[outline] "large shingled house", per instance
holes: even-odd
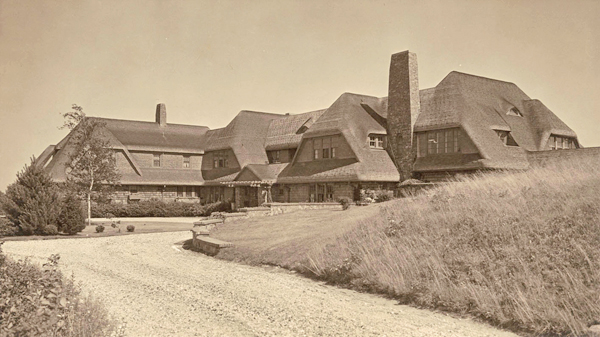
[[[319,202],[335,200],[340,197],[356,198],[360,188],[377,188],[392,189],[400,182],[410,178],[426,181],[439,181],[456,174],[499,169],[525,169],[530,166],[535,153],[559,149],[580,149],[576,134],[538,100],[532,99],[512,83],[452,71],[434,88],[419,90],[416,55],[407,51],[392,55],[390,68],[388,97],[375,97],[344,92],[329,108],[295,115],[242,111],[225,127],[211,130],[203,126],[167,124],[165,104],[158,104],[155,123],[100,118],[106,125],[105,136],[109,138],[117,156],[118,168],[122,175],[121,185],[113,198],[114,202],[129,202],[152,198],[175,201],[211,202],[230,199],[237,206],[254,206],[263,202],[264,190],[270,190],[273,202]],[[56,181],[64,181],[69,139],[69,135],[57,145],[48,147],[38,159],[38,165],[43,165]]]

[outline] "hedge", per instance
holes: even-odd
[[[128,204],[102,203],[92,205],[92,217],[99,218],[126,217],[190,217],[207,216],[214,212],[224,212],[232,210],[230,202],[220,202],[202,205],[198,203],[181,203],[177,202],[169,203],[157,200],[152,200],[148,201],[141,201],[137,203]]]

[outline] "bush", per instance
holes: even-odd
[[[338,202],[342,205],[342,209],[345,210],[347,210],[352,202],[352,201],[350,198],[346,197],[340,197],[339,199],[338,197]]]
[[[101,225],[97,225],[95,229],[97,233],[102,233],[104,231],[105,227],[106,226]]]
[[[388,201],[393,199],[393,191],[385,190],[376,190],[375,193],[374,199],[376,203]]]
[[[126,227],[128,233],[129,232],[134,232],[135,228],[135,226],[133,225],[129,225]]]
[[[52,231],[45,228],[50,225],[56,226],[61,209],[59,189],[49,176],[41,168],[34,165],[34,158],[32,158],[31,164],[25,166],[23,170],[17,174],[17,181],[7,187],[6,195],[1,197],[2,208],[11,222],[17,226],[24,235],[38,234],[45,235]]]
[[[53,225],[47,225],[40,234],[45,235],[57,235],[59,232],[57,226]]]
[[[174,202],[168,203],[157,200],[150,200],[129,204],[97,203],[92,206],[92,217],[114,217],[191,217],[208,216],[213,212],[225,212],[231,210],[231,204],[227,201],[214,203],[203,205],[196,203],[184,203]]]
[[[82,231],[85,227],[85,219],[83,213],[83,208],[80,199],[76,195],[72,193],[68,193],[63,199],[61,212],[60,212],[58,220],[58,231],[71,235],[75,234]]]
[[[41,269],[27,261],[14,261],[6,257],[2,252],[0,242],[0,336],[110,336],[116,332],[116,323],[109,318],[106,310],[97,302],[89,297],[82,297],[80,290],[72,280],[64,278],[57,267],[59,255],[52,255]]]
[[[20,229],[16,226],[9,220],[5,218],[0,218],[0,237],[3,236],[14,236],[18,234]]]

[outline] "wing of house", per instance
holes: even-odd
[[[261,188],[274,188],[274,201],[327,201],[343,196],[355,197],[360,188],[392,188],[402,180],[413,177],[430,181],[440,180],[459,173],[498,169],[524,169],[529,167],[531,153],[548,150],[580,148],[576,134],[538,100],[532,99],[512,83],[452,71],[434,88],[419,90],[416,56],[408,51],[392,55],[388,97],[378,97],[344,93],[327,108],[295,115],[242,111],[225,127],[211,130],[202,126],[167,124],[164,104],[158,104],[155,123],[98,118],[105,126],[102,132],[116,152],[118,168],[122,175],[120,199],[124,201],[155,197],[172,200],[187,200],[205,202],[230,199],[241,205],[252,205],[260,199]],[[65,181],[70,135],[55,146],[48,146],[35,163],[44,167],[58,181]]]

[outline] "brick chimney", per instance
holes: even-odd
[[[161,126],[165,126],[167,125],[166,106],[164,103],[158,103],[156,109],[156,123],[160,125]]]
[[[388,135],[387,149],[397,168],[400,174],[400,181],[412,178],[413,165],[416,153],[413,147],[413,127],[420,111],[420,101],[419,92],[417,59],[416,54],[405,51],[392,55],[390,65],[388,99],[387,131]]]

